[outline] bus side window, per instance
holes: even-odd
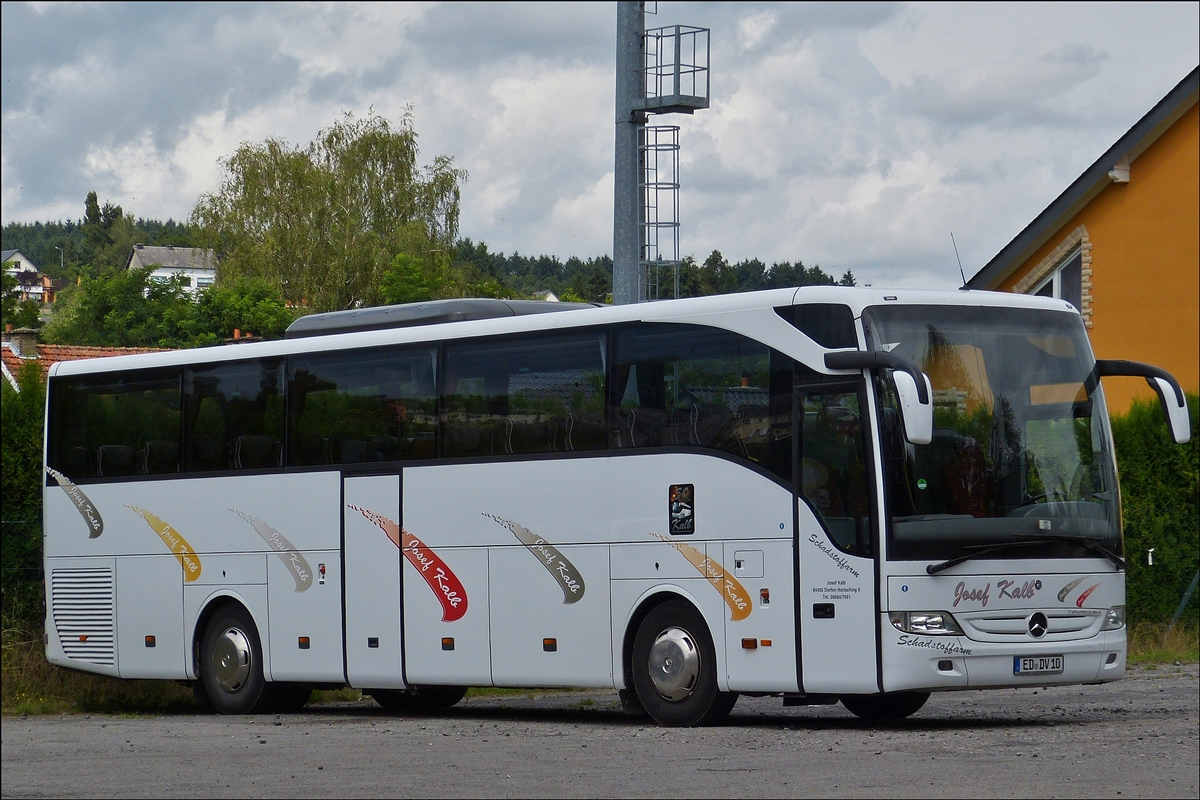
[[[617,330],[610,409],[609,444],[617,448],[668,447],[703,447],[719,449],[764,464],[775,464],[771,454],[770,356],[768,347],[735,333],[701,326],[651,323],[622,326]]]
[[[593,450],[604,449],[605,335],[597,331],[565,334],[519,336],[508,339],[447,344],[441,418],[444,454],[447,458]]]
[[[376,349],[295,356],[289,359],[289,465],[302,466],[423,459],[436,457],[436,349],[425,347]]]
[[[103,375],[77,379],[61,379],[57,382],[52,409],[51,439],[48,459],[50,466],[72,479],[123,477],[141,474],[166,474],[179,472],[178,441],[180,413],[180,380],[178,371],[151,370],[115,379]]]
[[[871,555],[870,521],[871,507],[859,391],[856,385],[816,383],[800,386],[800,412],[803,418],[801,445],[801,492],[824,523],[832,541],[842,550],[860,555]]]
[[[263,469],[281,466],[284,423],[282,365],[278,360],[233,362],[189,369],[185,374],[184,411],[184,450],[185,470],[198,472],[222,470]]]

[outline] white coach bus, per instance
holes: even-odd
[[[46,656],[55,665],[118,677],[186,680],[225,714],[297,708],[315,687],[350,685],[395,711],[433,710],[457,703],[468,687],[607,687],[663,725],[704,725],[727,715],[739,694],[782,696],[785,705],[841,703],[865,719],[913,714],[933,691],[1092,683],[1118,679],[1126,669],[1125,582],[1119,491],[1100,376],[1144,375],[1159,394],[1176,441],[1188,438],[1187,406],[1174,378],[1145,364],[1094,360],[1080,315],[1064,301],[1008,294],[813,287],[615,307],[492,300],[454,300],[307,316],[283,340],[55,364],[48,379],[45,500]]]

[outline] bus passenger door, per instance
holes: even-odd
[[[400,481],[399,474],[344,478],[343,488],[345,591],[345,638],[347,679],[353,687],[371,689],[404,688],[401,641],[401,554],[398,544],[392,541],[391,526],[398,532],[400,521]]]
[[[793,484],[795,493],[799,584],[796,591],[796,613],[799,621],[802,691],[806,693],[869,693],[879,691],[877,659],[876,566],[873,556],[873,480],[862,416],[867,408],[863,381],[832,380],[798,366],[793,405],[794,430],[801,434],[793,438]]]

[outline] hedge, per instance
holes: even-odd
[[[1200,564],[1200,437],[1197,433],[1198,394],[1187,394],[1192,438],[1185,446],[1173,443],[1157,399],[1135,400],[1127,414],[1111,417],[1121,491],[1127,563],[1127,610],[1132,622],[1168,622],[1178,606]],[[1196,623],[1200,606],[1200,592],[1194,593],[1181,621]],[[1154,548],[1152,567],[1146,551]]]

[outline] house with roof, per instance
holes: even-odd
[[[216,277],[217,259],[212,249],[166,246],[152,246],[139,243],[134,245],[125,265],[126,269],[149,267],[154,268],[149,277],[151,281],[166,282],[173,279],[179,274],[187,277],[187,290],[193,294],[212,285]]]
[[[93,346],[59,345],[39,343],[37,331],[29,328],[20,328],[13,330],[11,324],[6,326],[0,345],[0,371],[3,377],[17,392],[21,391],[16,377],[24,365],[31,362],[39,365],[43,383],[51,366],[56,362],[152,352],[157,352],[159,348],[99,347]]]
[[[21,271],[38,272],[36,265],[18,249],[9,249],[0,251],[0,261],[7,265],[11,265],[4,268],[10,273]]]
[[[1037,294],[1068,300],[1081,311],[1097,358],[1138,360],[1168,369],[1191,393],[1200,388],[1200,91],[1200,67],[1186,76],[967,282],[969,288]],[[1141,378],[1112,378],[1105,381],[1110,412],[1126,411],[1134,397],[1153,398],[1152,391]]]
[[[33,300],[42,305],[52,304],[65,283],[40,272],[32,261],[17,249],[0,251],[0,259],[5,265],[5,272],[16,278],[20,301]]]

